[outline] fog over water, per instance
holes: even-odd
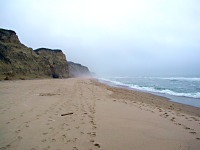
[[[62,49],[66,55],[68,60],[80,63],[89,67],[91,71],[95,72],[99,75],[116,76],[200,76],[200,0],[100,0],[27,0],[0,0],[0,28],[12,29],[16,31],[22,43],[35,49],[41,47],[45,47],[55,49]]]

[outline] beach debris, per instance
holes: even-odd
[[[56,93],[40,93],[39,96],[53,96],[60,95],[62,94]]]
[[[93,145],[97,147],[100,148],[100,144],[96,143]]]
[[[72,112],[69,113],[61,114],[61,116],[72,115],[74,113]]]

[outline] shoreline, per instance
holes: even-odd
[[[12,82],[1,82],[0,87],[0,149],[13,150],[29,149],[34,150],[38,150],[42,149],[51,150],[59,149],[80,150],[97,149],[102,150],[113,149],[120,150],[122,149],[129,150],[133,149],[148,150],[160,149],[165,150],[175,150],[180,149],[184,150],[191,149],[198,150],[200,146],[200,108],[185,105],[172,102],[162,97],[147,93],[120,88],[115,88],[99,82],[95,79],[79,78],[72,78],[68,79],[23,80],[19,80]]]
[[[199,117],[200,117],[200,108],[198,107],[193,106],[185,104],[172,101],[171,99],[161,95],[156,95],[156,94],[143,91],[131,89],[127,87],[115,86],[110,85],[105,83],[99,82],[98,79],[96,80],[94,80],[96,84],[105,88],[108,86],[107,90],[108,89],[112,91],[118,93],[116,92],[123,91],[123,94],[130,95],[128,94],[136,93],[140,93],[146,97],[151,97],[147,99],[149,100],[144,100],[141,102],[153,105],[155,107],[157,105],[164,108],[177,111],[179,112],[186,113],[190,115],[195,115]],[[150,98],[154,98],[157,97],[159,101],[156,101]],[[130,96],[129,99],[130,100],[132,99],[137,100]],[[116,96],[115,98],[117,98]]]
[[[152,94],[158,96],[165,97],[163,98],[170,99],[168,100],[176,103],[187,105],[194,107],[200,108],[200,100],[199,98],[195,98],[180,96],[178,96],[167,94],[155,92],[153,92],[142,90],[137,89],[129,87],[127,84],[127,86],[123,85],[119,85],[111,82],[112,81],[105,81],[97,78],[98,82],[105,84],[109,86],[123,88],[130,90],[141,92]]]

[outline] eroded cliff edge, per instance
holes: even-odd
[[[0,29],[0,80],[17,79],[22,79],[45,78],[51,78],[49,77],[58,78],[63,78],[74,77],[75,72],[71,73],[69,71],[68,62],[67,62],[65,54],[60,50],[54,50],[45,48],[41,48],[34,50],[33,49],[28,47],[21,43],[16,33],[12,30]],[[82,71],[80,71],[76,69],[76,71],[80,72]]]

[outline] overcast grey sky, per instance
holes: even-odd
[[[131,76],[139,75],[150,76],[155,76],[164,75],[168,76],[183,75],[200,75],[200,0],[0,0],[0,28],[12,29],[16,31],[22,43],[34,49],[41,47],[45,47],[55,49],[62,49],[66,55],[68,60],[80,63],[89,67],[93,71],[100,75]]]

